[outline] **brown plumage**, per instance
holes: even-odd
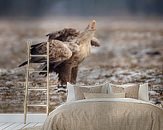
[[[78,69],[79,64],[90,54],[91,45],[94,46],[99,46],[99,42],[94,36],[94,34],[96,30],[96,22],[93,20],[82,33],[81,33],[75,29],[71,28],[66,28],[62,30],[52,33],[47,34],[48,38],[48,40],[50,43],[50,56],[49,71],[51,72],[55,72],[59,75],[59,80],[62,85],[67,84],[67,82],[76,83],[76,81]],[[34,45],[32,45],[31,52],[31,54],[35,55],[42,54],[46,54],[46,42],[42,42]],[[47,69],[46,60],[45,58],[33,58],[32,57],[31,62],[38,63],[45,63],[39,67],[42,71]],[[21,66],[26,65],[27,61],[20,65]],[[43,74],[45,75],[47,74],[43,72],[39,74]],[[61,47],[58,46],[59,43]]]
[[[48,41],[55,40],[65,41],[64,42],[66,41],[69,42],[73,40],[79,36],[80,32],[80,31],[75,30],[77,29],[71,28],[66,28],[62,30],[61,30],[51,33],[50,33],[45,36],[48,36]],[[93,37],[91,40],[91,45],[97,47],[101,46],[100,45],[100,43],[97,38]]]
[[[95,21],[92,21],[84,31],[85,32],[80,33],[77,37],[70,40],[70,41],[74,42],[79,45],[79,51],[72,54],[71,58],[68,59],[56,66],[56,64],[52,63],[50,65],[50,71],[56,72],[57,73],[59,77],[59,81],[60,81],[62,85],[67,84],[67,82],[76,83],[77,74],[78,70],[78,66],[90,53],[90,51],[92,43],[96,46],[99,46],[99,42],[94,36],[95,31],[96,29],[96,25]],[[52,33],[54,34],[53,38],[56,37],[56,33]],[[46,70],[46,66],[45,64],[43,70]],[[49,41],[50,41],[52,37],[50,37],[49,36]],[[63,40],[65,39],[64,37]],[[52,34],[50,35],[52,36]]]
[[[68,59],[72,56],[73,52],[75,52],[79,51],[79,48],[77,44],[70,43],[66,43],[66,44],[61,41],[57,40],[51,40],[49,43],[49,59],[50,63],[56,63],[60,62],[60,63]],[[35,45],[32,45],[31,48],[30,53],[33,55],[45,55],[47,52],[47,43],[45,42],[40,43]],[[31,57],[30,62],[33,63],[42,63],[46,62],[46,57]],[[19,66],[19,67],[23,66],[27,64],[27,61],[26,61],[20,65]]]
[[[80,32],[75,29],[71,28],[66,28],[62,30],[61,30],[51,33],[50,33],[45,36],[48,36],[48,41],[54,40],[58,39],[57,40],[63,41],[67,41],[68,42],[77,37],[80,33]]]

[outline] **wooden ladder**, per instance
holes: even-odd
[[[28,57],[27,62],[26,75],[25,90],[24,108],[24,124],[26,124],[27,118],[28,107],[38,107],[36,106],[41,107],[46,107],[46,113],[48,116],[49,112],[49,42],[47,42],[47,54],[45,55],[32,55],[30,54],[31,44],[30,42],[27,42],[27,55],[28,53],[27,59]],[[46,82],[46,89],[45,86],[43,90],[43,88],[29,88],[29,83],[32,81],[29,81],[29,77],[31,72],[45,72],[47,73]],[[46,96],[47,96],[46,100],[46,104],[42,105],[44,104],[28,104],[28,96],[29,98],[28,92],[32,90],[33,92],[33,90],[36,91],[46,91]],[[47,61],[47,69],[46,71],[42,71],[30,69],[30,61],[31,57],[46,57]]]

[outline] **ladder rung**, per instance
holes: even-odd
[[[27,83],[31,84],[33,83],[37,84],[41,84],[39,83],[43,84],[44,83],[48,83],[45,81],[32,81],[34,82],[30,81]],[[50,88],[54,88],[58,86],[59,85],[51,85]],[[26,84],[25,80],[24,82],[16,82],[22,84]],[[49,82],[49,84],[53,84],[55,82]]]
[[[47,55],[29,55],[32,57],[47,57]]]
[[[36,90],[41,91],[46,91],[48,89],[42,88],[43,89],[39,88],[30,88],[27,90],[34,91],[32,90],[38,91]]]
[[[29,69],[29,71],[36,72],[46,72],[47,74],[47,71],[37,70]]]
[[[38,107],[36,106],[40,107],[38,106],[42,107],[46,107],[48,105],[44,104],[29,104],[26,106],[31,107]]]
[[[28,83],[30,84],[35,83],[44,83],[46,81],[40,82],[33,82],[29,81]],[[25,80],[24,82],[22,81],[20,82],[16,82],[22,84],[26,84]]]

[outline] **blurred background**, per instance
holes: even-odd
[[[52,16],[50,17],[59,16],[92,16],[90,15],[97,16],[115,16],[115,15],[119,16],[123,15],[126,16],[162,16],[163,12],[163,1],[161,0],[115,0],[117,1],[111,0],[60,0],[13,0],[15,1],[9,0],[1,0],[0,3],[0,15],[3,17],[33,17],[33,18],[45,16]]]
[[[82,31],[93,18],[97,21],[97,29],[96,36],[100,41],[101,47],[92,47],[92,54],[81,64],[78,76],[78,84],[93,84],[102,83],[106,81],[119,84],[128,83],[141,83],[148,82],[150,86],[150,98],[151,102],[160,105],[160,101],[163,100],[163,0],[1,0],[0,3],[0,112],[23,112],[24,90],[24,86],[18,82],[25,81],[25,67],[17,68],[20,63],[26,59],[27,52],[26,42],[30,40],[33,44],[47,40],[46,34],[55,31],[70,27]],[[52,88],[51,93],[51,110],[66,100],[66,95],[56,93]],[[45,101],[45,93],[38,92],[32,95],[31,101],[37,100],[42,102]],[[40,107],[37,111],[44,111]],[[36,111],[36,109],[32,109],[31,110]]]

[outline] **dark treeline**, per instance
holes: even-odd
[[[31,16],[36,17],[47,15],[53,16],[68,15],[78,15],[83,16],[96,15],[100,15],[105,16],[119,14],[121,15],[121,13],[129,15],[138,15],[153,16],[157,15],[158,16],[163,16],[163,0],[0,0],[0,16],[6,17],[8,16],[12,17],[17,16]]]

